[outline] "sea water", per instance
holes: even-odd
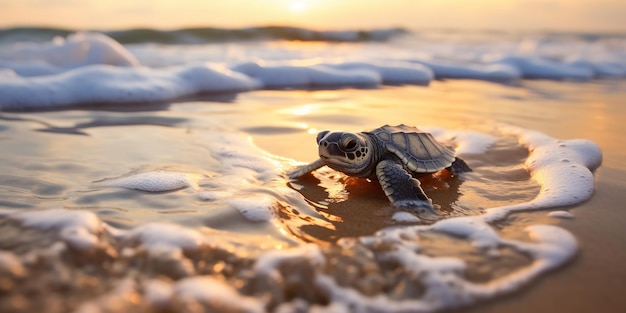
[[[125,42],[119,33],[77,33],[42,41],[40,33],[6,31],[21,40],[3,38],[0,53],[0,148],[2,160],[0,179],[0,270],[5,278],[0,288],[7,291],[0,304],[11,311],[76,311],[85,312],[143,310],[251,312],[276,311],[428,312],[464,306],[513,292],[572,259],[579,249],[575,235],[551,223],[516,220],[516,212],[547,210],[553,218],[576,216],[561,207],[578,205],[594,195],[594,171],[603,163],[599,145],[587,139],[561,138],[513,124],[538,125],[555,121],[542,116],[569,114],[541,106],[570,104],[571,90],[620,87],[625,68],[624,37],[551,34],[465,34],[465,41],[443,33],[410,33],[398,30],[362,32],[324,32],[287,28],[307,43],[282,40],[283,32],[264,29],[238,30],[253,37],[223,40],[181,37],[171,42],[157,42],[153,37]],[[422,185],[442,216],[439,221],[425,220],[417,212],[391,207],[376,181],[350,178],[326,168],[290,182],[284,173],[316,158],[315,134],[322,129],[365,130],[388,124],[410,124],[432,133],[441,142],[453,146],[474,170],[455,178],[444,172],[422,178]],[[529,78],[568,80],[551,83],[525,81]],[[40,293],[36,301],[25,301],[32,289]],[[489,82],[441,81],[462,78]],[[595,78],[612,78],[596,84]]]

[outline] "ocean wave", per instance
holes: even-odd
[[[0,108],[5,109],[62,107],[83,104],[150,103],[175,99],[206,93],[233,92],[240,92],[258,88],[258,83],[252,79],[238,73],[225,69],[204,64],[199,64],[163,69],[155,69],[136,67],[118,67],[107,65],[93,65],[83,67],[56,75],[29,77],[24,78],[17,76],[4,78],[0,75]]]
[[[272,40],[308,41],[348,42],[387,41],[397,36],[408,33],[408,29],[400,28],[370,29],[353,29],[326,31],[296,27],[282,26],[263,26],[259,27],[239,28],[232,29],[210,27],[175,29],[177,30],[164,30],[148,28],[142,28],[108,31],[97,31],[109,36],[122,44],[149,43],[174,44],[193,44],[219,42]],[[76,32],[77,30],[58,28],[30,27],[0,29],[0,43],[5,43],[23,41],[47,41],[57,37],[64,37]]]
[[[64,38],[58,37],[51,41],[10,44],[0,49],[0,108],[10,110],[48,108],[87,104],[121,104],[172,101],[207,93],[242,92],[257,89],[297,89],[376,88],[382,85],[396,85],[400,84],[427,85],[434,79],[472,79],[492,81],[509,84],[524,79],[539,79],[589,81],[595,79],[626,77],[626,57],[617,43],[606,43],[602,46],[594,45],[595,53],[586,53],[584,49],[570,50],[567,45],[552,47],[550,56],[535,46],[532,51],[502,49],[496,53],[490,47],[468,56],[461,49],[446,42],[444,52],[436,51],[430,54],[399,49],[389,44],[341,45],[327,44],[295,48],[290,44],[243,43],[195,46],[181,45],[124,45],[103,33],[73,33]]]

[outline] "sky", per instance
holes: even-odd
[[[0,0],[0,27],[25,26],[48,26],[78,29],[98,29],[105,30],[141,27],[166,29],[207,26],[230,28],[265,25],[289,25],[322,29],[405,27],[412,29],[429,28],[576,31],[617,31],[626,32],[626,1],[622,0]]]

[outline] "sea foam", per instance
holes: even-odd
[[[84,66],[99,64],[126,67],[138,66],[139,62],[129,51],[116,41],[104,34],[79,32],[70,35],[66,38],[58,37],[49,42],[39,43],[23,43],[7,49],[0,50],[0,67],[12,69],[19,75],[25,77],[57,74],[67,70]]]
[[[94,185],[100,187],[118,187],[143,191],[154,192],[161,192],[172,191],[184,188],[191,187],[197,188],[199,177],[193,174],[170,171],[159,170],[157,171],[149,171],[130,174],[122,177],[107,179],[95,182]]]
[[[483,64],[468,62],[453,62],[421,60],[416,59],[410,61],[418,64],[422,64],[433,71],[435,77],[439,79],[472,79],[509,82],[522,78],[522,73],[519,68],[506,63]]]
[[[518,70],[524,78],[562,79],[585,80],[589,80],[593,78],[595,73],[592,69],[584,67],[576,66],[564,63],[559,63],[532,56],[508,56],[494,62],[496,63],[509,65],[512,66]]]
[[[255,63],[245,63],[234,66],[230,69],[247,75],[261,81],[264,87],[269,88],[300,87],[349,86],[376,86],[380,84],[381,78],[376,72],[355,70],[347,71],[340,71],[324,65],[299,66],[295,65],[262,65]]]
[[[8,109],[27,108],[46,108],[84,104],[107,104],[155,102],[209,92],[244,91],[256,88],[257,84],[254,80],[224,68],[216,67],[206,64],[199,64],[160,69],[141,68],[131,67],[116,67],[108,65],[94,65],[77,68],[57,75],[32,77],[0,77],[0,108]]]

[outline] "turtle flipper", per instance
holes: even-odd
[[[420,186],[420,182],[409,174],[400,163],[389,160],[384,160],[379,162],[376,168],[376,173],[383,190],[390,201],[394,206],[410,208],[426,208],[433,214],[439,215],[434,209],[431,201],[426,195]]]
[[[300,177],[308,173],[318,169],[325,165],[320,158],[317,160],[312,162],[308,164],[294,168],[294,169],[287,173],[288,178],[293,179]]]
[[[456,157],[452,164],[447,168],[452,174],[456,176],[461,173],[467,172],[471,172],[472,170],[466,162],[462,159],[458,157]]]

